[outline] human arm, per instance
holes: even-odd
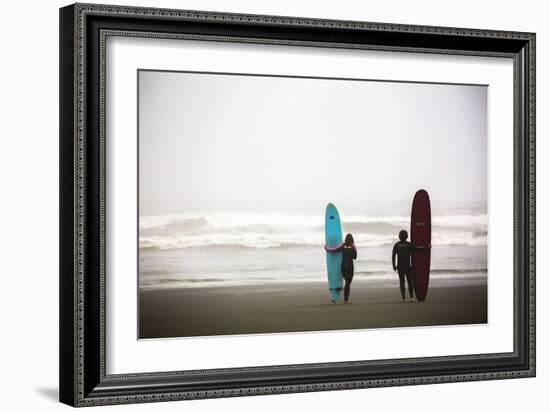
[[[324,249],[329,252],[336,252],[340,250],[343,246],[343,243],[340,244],[334,247],[328,247],[325,245],[324,244]]]
[[[426,252],[432,248],[432,246],[433,245],[429,244],[426,246],[420,246],[412,245],[413,251],[416,252]]]
[[[358,259],[357,258],[357,250],[355,244],[353,244],[352,247],[353,253],[352,255],[354,260]]]
[[[396,271],[396,261],[397,249],[397,245],[395,244],[393,248],[392,255],[392,266],[394,271]]]

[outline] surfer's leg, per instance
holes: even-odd
[[[412,270],[410,269],[406,271],[406,275],[409,293],[411,299],[413,299],[414,286],[413,281],[413,277]]]
[[[348,302],[349,297],[350,293],[350,288],[352,280],[352,276],[351,276],[348,274],[344,274],[345,283],[344,292],[344,301],[347,302]]]
[[[400,285],[400,289],[403,301],[405,298],[405,275],[403,270],[399,269],[398,270]]]

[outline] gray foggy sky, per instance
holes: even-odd
[[[486,202],[487,178],[487,91],[485,86],[446,85],[200,74],[139,71],[139,124],[140,210],[142,215],[205,210],[260,211],[302,211],[323,208],[328,201],[358,209],[374,204],[381,205],[410,201],[418,188],[426,188],[433,199],[441,203]]]

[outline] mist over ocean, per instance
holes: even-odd
[[[277,212],[192,212],[141,216],[139,230],[140,288],[199,287],[297,281],[326,282],[324,239],[324,207],[315,213]],[[431,285],[439,279],[471,282],[476,281],[486,282],[487,270],[487,222],[486,205],[457,205],[440,208],[432,204],[432,246]],[[380,208],[374,212],[352,212],[340,211],[344,235],[348,232],[353,233],[358,251],[354,281],[368,280],[374,283],[392,281],[397,281],[397,275],[392,271],[391,252],[400,229],[409,229],[408,206]]]

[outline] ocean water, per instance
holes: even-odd
[[[317,213],[245,212],[195,212],[141,216],[139,223],[139,288],[203,287],[226,285],[244,285],[252,283],[307,281],[326,282],[324,240],[324,209]],[[432,242],[431,285],[440,280],[487,282],[487,216],[485,206],[434,208],[432,204]],[[396,274],[392,271],[391,252],[400,229],[409,229],[409,217],[405,210],[385,210],[366,213],[341,214],[344,235],[349,232],[353,234],[358,251],[354,281],[386,282],[396,280]]]

